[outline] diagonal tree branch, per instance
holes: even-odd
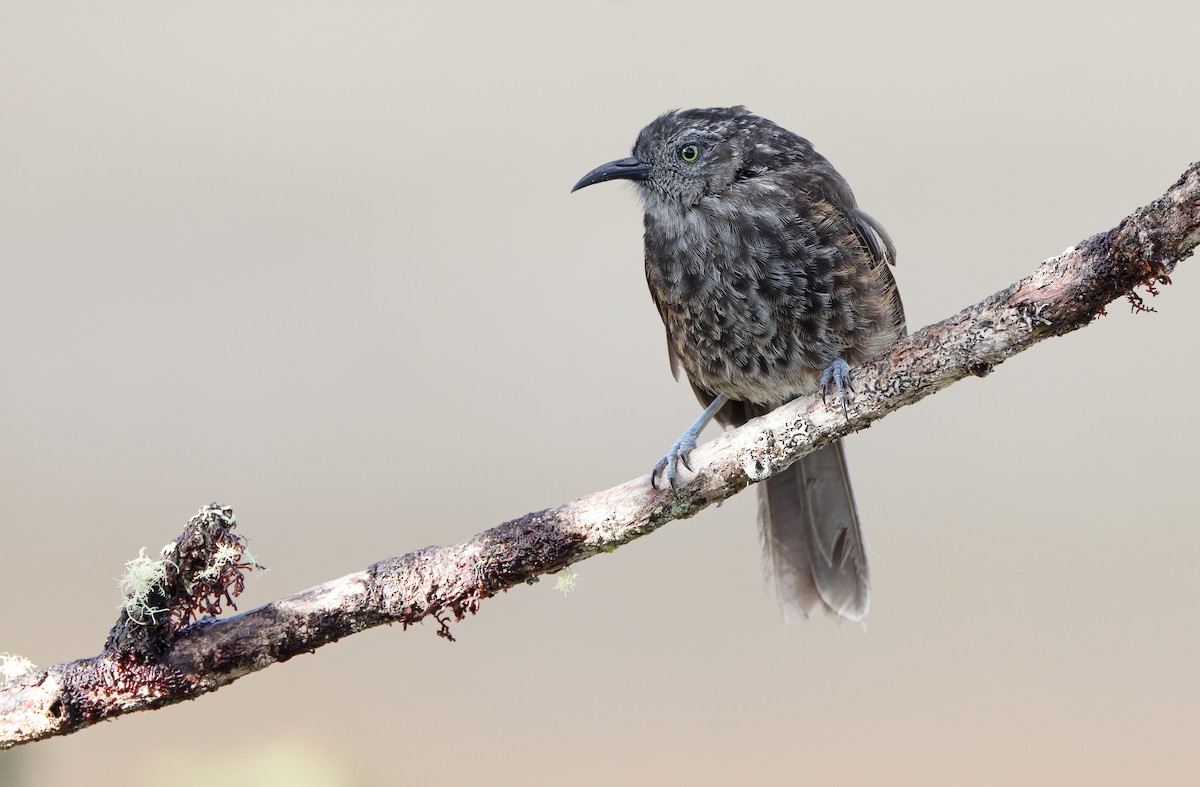
[[[857,392],[846,417],[811,394],[700,447],[691,458],[697,472],[673,493],[652,488],[648,476],[504,523],[452,547],[431,547],[381,561],[363,570],[228,619],[205,618],[188,626],[194,609],[210,601],[179,611],[178,599],[165,601],[175,622],[145,633],[123,614],[102,654],[59,665],[0,684],[0,748],[70,733],[107,718],[176,703],[217,689],[245,675],[384,622],[411,625],[431,616],[439,623],[439,634],[452,639],[447,622],[477,611],[483,599],[603,551],[611,551],[675,519],[685,518],[780,471],[810,452],[968,376],[985,376],[998,364],[1041,340],[1089,325],[1114,300],[1127,297],[1135,311],[1146,309],[1136,287],[1152,294],[1200,243],[1200,163],[1195,163],[1160,198],[1130,215],[1115,228],[1094,236],[1040,265],[1032,275],[943,321],[907,337],[882,356],[853,371]],[[182,575],[182,587],[193,588],[197,575]]]

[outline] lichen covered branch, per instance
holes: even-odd
[[[1008,358],[1039,341],[1089,325],[1113,301],[1126,298],[1136,312],[1148,308],[1139,288],[1152,296],[1200,242],[1200,164],[1193,164],[1161,198],[1133,213],[1112,230],[1098,234],[1042,264],[1032,275],[943,321],[905,338],[886,354],[854,370],[855,395],[845,416],[813,395],[799,399],[699,448],[691,458],[696,471],[673,492],[652,488],[649,476],[499,525],[455,546],[424,548],[225,620],[209,617],[231,604],[253,562],[232,532],[232,512],[217,506],[207,508],[165,552],[166,567],[141,566],[154,581],[139,605],[127,606],[100,655],[23,675],[0,684],[0,748],[72,732],[106,718],[174,703],[214,690],[244,675],[382,623],[414,624],[432,616],[439,634],[450,638],[450,622],[477,611],[483,599],[603,551],[612,550],[675,519],[688,517],[787,467],[802,456],[965,377],[985,375]]]

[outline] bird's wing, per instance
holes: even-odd
[[[896,265],[896,251],[889,235],[880,223],[860,208],[847,182],[825,159],[821,158],[804,170],[803,178],[807,181],[804,189],[810,196],[820,196],[844,214],[852,222],[852,230],[868,254],[874,265],[882,263]]]
[[[855,206],[852,210],[852,216],[855,221],[855,233],[874,261],[876,265],[883,263],[894,266],[896,262],[896,253],[894,245],[886,231],[878,221],[868,214]]]
[[[896,265],[896,250],[891,238],[879,222],[860,208],[848,184],[827,161],[823,161],[805,171],[808,182],[807,191],[814,191],[848,219],[851,225],[851,229],[866,253],[866,262],[876,271],[885,300],[890,306],[894,321],[901,334],[906,333],[906,322],[902,304],[890,267]]]
[[[669,358],[669,364],[673,378],[678,381],[680,376],[680,361],[676,352],[667,313],[667,308],[662,302],[654,286],[650,284],[649,291],[658,312],[663,322],[666,335],[666,340]],[[649,285],[651,279],[649,272],[650,263],[647,259],[647,280]]]

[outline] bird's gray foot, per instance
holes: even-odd
[[[837,400],[841,405],[844,414],[848,419],[848,404],[849,398],[846,391],[855,392],[850,377],[850,367],[843,359],[837,358],[827,368],[822,375],[820,386],[823,402],[828,403],[828,396],[832,389],[836,394]]]
[[[713,417],[728,402],[728,397],[723,394],[716,396],[714,400],[688,429],[680,437],[669,450],[655,465],[651,473],[651,485],[657,488],[660,475],[665,478],[670,489],[675,490],[679,464],[681,464],[689,470],[693,470],[688,461],[688,455],[696,448],[698,436]]]
[[[665,479],[668,487],[675,490],[679,464],[691,471],[692,468],[688,461],[688,455],[696,448],[698,432],[689,429],[672,445],[668,451],[655,465],[651,474],[652,485],[658,488],[660,476]]]

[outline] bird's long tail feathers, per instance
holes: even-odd
[[[842,444],[838,442],[806,456],[785,471],[759,485],[759,521],[767,570],[772,577],[786,618],[797,615],[807,618],[816,610],[823,609],[839,617],[857,621],[866,615],[869,604],[869,577],[865,543],[848,474]]]

